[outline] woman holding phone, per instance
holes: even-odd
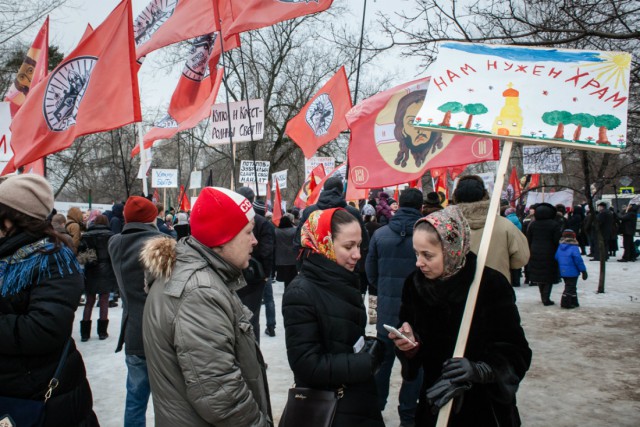
[[[285,290],[282,304],[288,361],[294,374],[296,386],[324,390],[343,390],[343,396],[338,402],[332,427],[383,427],[384,423],[380,411],[376,405],[377,397],[374,373],[380,366],[384,353],[384,344],[373,337],[364,337],[367,317],[359,287],[358,275],[354,270],[360,257],[361,231],[358,220],[343,208],[313,211],[302,227],[301,244],[303,250],[301,271]]]
[[[424,374],[423,383],[416,415],[416,426],[435,426],[439,409],[451,399],[455,398],[449,426],[517,426],[521,424],[516,404],[516,391],[531,363],[531,351],[521,326],[513,290],[504,276],[491,268],[485,267],[464,358],[451,358],[453,353],[469,289],[474,278],[476,267],[476,255],[469,251],[469,226],[457,207],[453,206],[429,215],[416,223],[413,238],[417,270],[405,281],[400,314],[400,331],[406,338],[390,333],[402,363],[402,374],[405,379],[413,380],[422,366]]]

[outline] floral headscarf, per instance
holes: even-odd
[[[428,222],[434,227],[438,234],[442,243],[444,263],[444,268],[443,275],[438,279],[443,280],[451,277],[457,273],[464,267],[466,260],[466,256],[470,249],[470,229],[466,220],[457,206],[450,206],[442,210],[432,213],[426,217],[421,219],[416,222],[416,226],[423,222]]]
[[[331,222],[334,213],[339,210],[345,210],[342,208],[334,208],[330,209],[313,211],[303,225],[301,231],[301,244],[302,248],[309,249],[314,252],[320,254],[333,261],[336,261],[336,257],[331,232]]]

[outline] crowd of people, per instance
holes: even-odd
[[[638,206],[631,204],[619,215],[600,203],[597,212],[542,203],[529,207],[524,215],[506,203],[496,215],[465,357],[451,359],[468,292],[476,271],[476,256],[489,211],[489,195],[481,178],[471,175],[461,177],[449,202],[437,193],[405,188],[395,200],[381,190],[359,204],[345,201],[343,182],[338,178],[328,178],[316,204],[286,213],[275,226],[265,202],[246,186],[235,191],[214,187],[203,188],[191,212],[176,212],[141,196],[132,196],[105,212],[72,208],[64,216],[54,211],[53,192],[46,179],[31,175],[17,175],[0,182],[0,338],[0,416],[6,399],[46,402],[42,416],[45,426],[98,425],[82,358],[71,336],[73,317],[84,293],[80,337],[83,342],[91,338],[93,308],[98,304],[97,337],[108,339],[109,311],[121,297],[123,313],[115,352],[124,350],[127,370],[124,426],[144,426],[149,398],[153,397],[156,425],[194,425],[272,426],[275,418],[271,410],[266,364],[260,351],[260,310],[265,305],[265,336],[277,336],[273,282],[284,282],[282,308],[287,356],[297,387],[334,391],[339,396],[331,426],[384,426],[382,412],[387,404],[393,365],[397,359],[403,365],[398,410],[401,426],[435,426],[438,410],[454,399],[450,426],[520,426],[516,392],[530,365],[532,354],[521,326],[513,288],[523,284],[538,287],[542,304],[549,307],[552,286],[564,280],[561,308],[578,308],[577,278],[588,278],[583,256],[588,246],[593,261],[616,255],[618,233],[623,235],[623,262],[634,262],[638,255],[634,239]],[[57,389],[49,391],[51,376],[61,370]],[[366,323],[376,325],[376,337],[365,336]]]

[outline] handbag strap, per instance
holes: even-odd
[[[71,337],[67,341],[62,353],[59,362],[52,378],[49,383],[47,391],[45,394],[45,404],[51,396],[54,389],[58,388],[59,382],[58,378],[61,374],[67,359],[71,344]]]

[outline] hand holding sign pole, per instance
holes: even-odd
[[[513,142],[613,153],[619,153],[625,146],[631,56],[627,53],[534,48],[445,42],[440,45],[438,58],[430,70],[433,74],[424,103],[415,117],[414,126],[433,132],[483,136],[504,141],[495,182],[496,191],[492,193],[488,213],[477,256],[476,272],[467,298],[453,357],[464,357],[471,324],[497,212]],[[451,400],[439,412],[437,427],[447,427],[452,406]],[[606,132],[616,129],[617,139]],[[566,132],[565,126],[573,126],[572,133]],[[563,110],[553,110],[558,105],[562,105]]]

